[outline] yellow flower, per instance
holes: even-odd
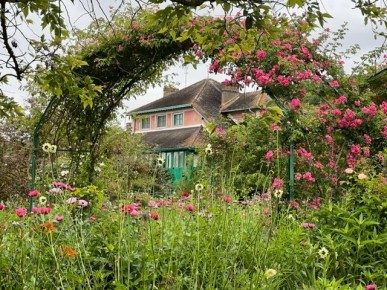
[[[274,269],[268,269],[265,271],[265,275],[267,279],[271,278],[277,274],[277,271]]]

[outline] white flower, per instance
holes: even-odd
[[[62,170],[60,173],[61,176],[63,177],[69,174],[69,170]]]
[[[206,148],[208,148],[212,149],[212,145],[211,144],[207,144]]]
[[[47,153],[50,153],[51,145],[50,143],[44,143],[42,146],[42,150]]]
[[[290,214],[286,217],[290,220],[295,221],[295,219],[293,215],[291,214]]]
[[[347,168],[344,170],[346,172],[344,173],[351,174],[355,171],[351,168]]]
[[[101,168],[97,166],[93,169],[97,172],[101,172]]]
[[[39,204],[44,205],[46,204],[47,200],[48,199],[44,196],[40,196],[39,199]]]
[[[198,191],[202,191],[204,188],[205,187],[201,184],[199,183],[195,185],[195,190]]]
[[[365,173],[360,173],[359,175],[358,173],[358,178],[359,180],[363,180],[368,178],[367,175],[363,174]]]
[[[163,165],[165,162],[164,158],[160,157],[158,158],[157,159],[157,165],[159,166],[163,166]]]
[[[213,151],[211,147],[206,147],[205,150],[206,155],[212,155],[213,153]]]
[[[276,275],[277,273],[278,272],[274,269],[267,269],[265,272],[266,279],[267,277],[268,279]]]
[[[51,145],[49,151],[49,153],[56,153],[57,149],[57,146],[55,145]]]
[[[273,192],[273,195],[274,197],[279,199],[281,198],[283,194],[283,190],[277,189]]]
[[[328,256],[329,252],[325,247],[321,247],[323,248],[319,249],[318,253],[321,259],[324,259]]]
[[[61,193],[62,191],[62,189],[60,188],[54,187],[50,189],[49,192],[55,194]]]
[[[98,166],[102,167],[106,166],[104,162],[102,162],[98,164],[100,165]]]

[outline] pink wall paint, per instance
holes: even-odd
[[[169,128],[176,128],[189,126],[202,125],[202,116],[197,112],[193,109],[188,109],[188,110],[164,112],[162,113],[157,113],[149,115],[150,119],[150,128],[142,130],[141,127],[141,120],[146,116],[140,116],[132,120],[132,127],[133,132],[146,131]],[[173,127],[173,113],[183,113],[183,126],[179,126]],[[157,127],[157,116],[161,115],[166,115],[166,127]]]

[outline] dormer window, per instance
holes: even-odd
[[[141,121],[141,129],[149,129],[150,127],[150,118],[148,117],[144,118],[142,118]]]
[[[173,126],[182,126],[183,124],[183,113],[177,113],[173,114]]]
[[[157,118],[157,127],[166,127],[166,115],[158,115]]]

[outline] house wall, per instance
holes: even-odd
[[[165,112],[156,113],[148,115],[144,115],[138,116],[132,120],[132,128],[133,132],[143,132],[157,130],[169,129],[174,128],[178,128],[194,126],[198,126],[202,124],[202,116],[198,112],[193,109],[188,109],[186,110],[181,110]],[[173,126],[173,117],[174,113],[183,113],[183,126]],[[157,115],[166,115],[166,127],[157,127]],[[150,117],[150,128],[142,130],[141,128],[142,118],[146,117]]]
[[[261,114],[261,112],[259,111],[253,112],[255,113],[249,112],[248,113],[241,111],[237,112],[232,112],[227,114],[227,117],[233,120],[234,122],[239,123],[243,122],[244,120],[244,115],[247,114],[254,114],[256,116],[260,116]]]

